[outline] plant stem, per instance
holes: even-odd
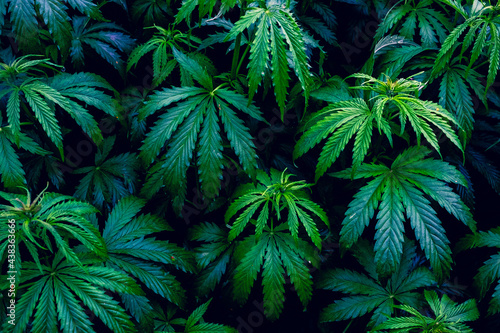
[[[231,74],[231,78],[232,80],[236,79],[238,73],[239,67],[238,65],[239,57],[241,42],[241,33],[239,33],[236,38],[235,43],[235,47],[232,62]]]
[[[250,48],[250,44],[248,44],[243,53],[240,60],[236,70],[236,74],[238,74],[241,67],[243,63],[243,61],[245,58]]]

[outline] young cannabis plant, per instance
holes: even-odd
[[[392,137],[393,131],[398,125],[392,120],[398,116],[400,124],[400,130],[398,135],[403,135],[408,120],[416,135],[419,146],[422,135],[436,151],[440,152],[438,139],[431,125],[442,131],[451,142],[461,150],[463,149],[458,138],[449,123],[456,123],[453,116],[436,103],[421,100],[415,96],[423,88],[423,84],[415,80],[407,79],[399,79],[393,82],[389,77],[384,81],[377,79],[365,74],[355,74],[351,76],[365,81],[359,86],[355,86],[351,88],[368,91],[371,97],[368,103],[363,98],[355,98],[333,103],[321,110],[311,115],[303,124],[304,133],[295,146],[294,159],[296,159],[318,144],[329,135],[329,137],[321,152],[316,169],[316,181],[323,175],[339,156],[353,136],[355,136],[352,159],[354,171],[360,166],[367,154],[372,140],[372,133],[374,128],[385,135],[392,147]]]
[[[195,150],[197,153],[197,162],[203,194],[210,199],[218,195],[222,178],[223,158],[223,139],[220,123],[222,123],[231,147],[239,158],[240,163],[247,174],[254,175],[257,164],[255,148],[249,130],[234,109],[238,110],[258,120],[264,120],[259,109],[253,105],[248,105],[245,97],[221,86],[214,88],[212,78],[204,68],[188,56],[173,48],[174,56],[179,63],[202,87],[191,86],[170,88],[155,92],[139,112],[140,121],[160,109],[164,111],[148,134],[141,148],[140,158],[148,165],[153,162],[164,146],[168,145],[167,153],[150,169],[147,181],[142,190],[143,195],[151,197],[164,185],[174,196],[174,207],[181,207],[185,199],[187,188],[186,170],[190,164]]]
[[[225,218],[227,223],[241,211],[240,215],[234,221],[228,236],[229,241],[234,241],[237,236],[241,234],[249,222],[255,224],[256,230],[254,234],[240,241],[235,251],[238,263],[234,276],[234,295],[238,301],[245,302],[262,266],[264,306],[266,316],[273,320],[278,318],[283,309],[285,289],[285,281],[284,274],[287,273],[303,305],[306,306],[312,295],[312,279],[305,261],[314,262],[313,247],[299,237],[299,223],[303,225],[308,235],[317,247],[321,249],[321,238],[316,224],[312,218],[311,213],[319,218],[328,226],[328,220],[324,211],[315,203],[308,199],[307,192],[303,190],[309,186],[303,181],[289,181],[291,175],[272,169],[270,176],[262,171],[257,172],[257,185],[249,184],[242,185],[236,192],[237,199],[231,204],[226,213]],[[257,220],[251,219],[258,213]]]
[[[432,76],[436,76],[441,70],[447,66],[452,57],[456,56],[455,51],[460,50],[459,58],[463,58],[465,52],[471,48],[470,54],[470,58],[467,59],[468,69],[472,67],[485,51],[489,64],[485,94],[494,82],[499,68],[500,54],[500,2],[495,5],[487,4],[483,1],[477,0],[467,11],[461,4],[455,0],[439,0],[453,7],[466,21],[456,26],[443,43],[438,55],[432,71]],[[468,29],[462,41],[459,41],[460,36]]]
[[[259,1],[259,7],[249,7],[246,13],[234,26],[228,34],[225,40],[231,40],[252,26],[256,26],[255,36],[250,44],[250,60],[248,65],[249,97],[251,101],[265,74],[266,69],[271,68],[272,72],[272,80],[277,102],[283,116],[285,109],[286,97],[290,79],[288,72],[289,66],[294,70],[300,82],[307,102],[311,82],[311,77],[303,39],[303,34],[290,9],[276,1]],[[286,47],[287,45],[291,55],[290,66]]]
[[[474,278],[474,282],[475,286],[479,292],[479,298],[483,299],[494,282],[496,282],[495,288],[490,301],[488,310],[489,314],[493,314],[500,313],[500,251],[498,253],[490,256],[490,259],[486,260]],[[457,249],[460,250],[482,247],[487,247],[500,248],[500,226],[487,231],[481,231],[464,237],[458,244]]]
[[[440,221],[426,196],[431,198],[474,232],[477,228],[468,208],[446,183],[459,184],[466,187],[466,181],[459,171],[444,161],[425,157],[430,154],[430,149],[420,146],[407,149],[396,158],[390,167],[380,164],[361,164],[353,175],[351,168],[331,175],[346,179],[373,178],[356,193],[345,214],[340,233],[340,243],[348,249],[357,241],[378,210],[375,237],[375,260],[379,273],[386,274],[394,271],[400,262],[404,239],[405,222],[408,219],[418,241],[438,278],[445,277],[451,267],[452,260],[449,242]]]
[[[24,243],[39,270],[43,270],[41,261],[42,255],[38,249],[47,250],[54,253],[57,248],[68,262],[77,266],[82,267],[80,260],[70,245],[70,239],[77,240],[89,250],[101,257],[106,257],[107,253],[105,244],[99,232],[89,220],[87,215],[99,212],[92,205],[75,200],[75,198],[55,193],[40,193],[32,202],[30,194],[27,190],[27,196],[0,192],[0,197],[8,201],[10,205],[0,205],[0,257],[1,259],[8,244],[8,233],[7,220],[14,219],[16,223],[16,247]],[[16,267],[21,270],[21,252],[17,251],[16,260]]]
[[[99,261],[79,254],[77,260],[80,266],[74,265],[64,259],[65,255],[59,250],[51,259],[50,263],[41,265],[30,262],[24,262],[19,286],[16,292],[20,294],[16,306],[16,325],[11,325],[5,321],[1,332],[23,333],[28,330],[28,325],[31,325],[29,331],[35,333],[58,332],[82,332],[95,333],[94,324],[89,317],[88,311],[94,314],[108,327],[114,332],[119,333],[137,332],[134,324],[119,302],[108,293],[117,293],[135,295],[144,295],[143,291],[131,277],[118,270],[96,265]]]
[[[229,207],[225,215],[226,224],[240,211],[244,209],[232,224],[229,234],[229,241],[235,239],[245,228],[257,211],[260,211],[255,224],[255,235],[260,236],[266,227],[272,233],[275,228],[288,229],[294,239],[298,240],[299,222],[303,226],[308,235],[316,246],[321,249],[321,239],[318,229],[309,212],[317,216],[328,226],[328,219],[321,207],[309,199],[305,189],[311,186],[302,181],[288,181],[292,175],[272,169],[269,175],[262,171],[257,171],[257,185],[249,184],[242,185],[236,192],[239,197]],[[287,209],[287,223],[282,222],[282,212]]]
[[[424,296],[434,315],[433,317],[422,315],[416,308],[406,304],[393,306],[410,314],[412,316],[395,317],[391,318],[374,328],[373,332],[381,330],[394,333],[399,332],[410,332],[433,333],[450,332],[473,333],[473,330],[463,322],[473,321],[479,318],[479,312],[474,299],[458,304],[452,300],[447,295],[443,295],[440,300],[436,292],[425,290]]]
[[[350,294],[331,304],[323,310],[320,316],[320,321],[325,322],[345,320],[360,317],[368,313],[372,313],[368,329],[387,320],[386,315],[391,315],[394,311],[394,305],[399,303],[419,307],[421,302],[420,295],[415,291],[419,288],[430,287],[435,283],[433,275],[429,269],[422,266],[416,267],[416,247],[412,241],[406,240],[402,246],[402,258],[395,270],[388,278],[382,278],[377,272],[377,264],[372,245],[364,241],[358,242],[353,248],[353,254],[357,260],[364,268],[368,275],[345,269],[336,269],[325,272],[317,286],[319,288]]]

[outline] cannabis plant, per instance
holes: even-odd
[[[8,64],[0,63],[0,97],[7,98],[6,116],[10,130],[15,139],[16,143],[19,142],[18,136],[22,133],[21,126],[33,125],[39,134],[45,136],[55,146],[63,159],[63,137],[62,130],[56,115],[59,108],[65,111],[97,145],[102,141],[102,135],[97,123],[87,107],[92,106],[114,117],[118,116],[112,98],[108,93],[115,91],[104,79],[97,75],[89,73],[79,73],[73,74],[61,73],[48,78],[44,71],[45,67],[50,71],[57,70],[58,66],[45,59],[28,55],[19,58]]]
[[[234,276],[234,295],[239,302],[244,302],[248,297],[259,272],[262,270],[265,315],[272,319],[277,319],[282,312],[285,292],[285,272],[289,277],[304,307],[310,301],[312,294],[312,282],[309,270],[304,261],[311,262],[313,248],[305,241],[299,238],[299,226],[302,225],[316,247],[321,248],[321,238],[313,216],[317,217],[328,226],[328,219],[321,207],[309,199],[305,189],[309,186],[303,181],[289,181],[291,175],[271,169],[270,176],[261,171],[257,172],[257,185],[249,184],[243,185],[235,191],[238,197],[229,207],[225,216],[226,223],[236,216],[228,235],[229,242],[237,238],[250,222],[255,225],[255,233],[242,240],[238,246],[235,256],[238,261]],[[256,214],[257,218],[253,219]]]
[[[448,18],[441,12],[431,7],[436,2],[432,0],[416,1],[413,0],[409,1],[399,1],[387,14],[379,26],[374,38],[377,43],[384,35],[390,31],[392,35],[398,34],[410,40],[414,40],[418,25],[421,45],[425,47],[435,47],[439,44],[442,44],[448,35],[448,31],[452,30],[452,26]]]
[[[67,52],[70,47],[71,35],[71,20],[68,12],[69,8],[65,5],[66,1],[54,0],[39,0],[35,1],[12,0],[0,2],[0,27],[6,26],[6,13],[8,8],[9,15],[7,17],[10,22],[17,41],[22,49],[36,53],[43,50],[40,37],[46,35],[55,42],[55,43],[63,53]],[[98,5],[90,1],[84,0],[73,0],[68,2],[72,9],[77,11],[89,17],[98,18],[102,18]],[[47,29],[42,29],[39,21],[45,23]]]
[[[479,312],[474,299],[458,304],[452,300],[447,295],[443,295],[440,300],[435,291],[424,290],[424,295],[433,313],[433,317],[423,315],[415,308],[406,304],[394,307],[410,314],[412,316],[406,316],[389,318],[388,320],[374,328],[374,331],[383,330],[389,332],[421,332],[425,333],[452,332],[473,333],[473,330],[464,323],[464,322],[477,320],[479,316]]]
[[[178,306],[184,306],[186,298],[184,289],[176,278],[171,272],[171,267],[186,272],[195,272],[193,256],[187,251],[170,242],[158,240],[151,234],[173,230],[165,221],[151,214],[138,214],[145,205],[145,201],[132,196],[128,196],[117,203],[107,218],[102,234],[108,253],[104,266],[126,273],[145,286],[144,291],[149,290]],[[139,323],[146,324],[150,320],[153,309],[149,302],[150,296],[121,294],[122,300],[126,308]]]
[[[173,48],[183,51],[181,45],[183,44],[188,47],[192,47],[200,43],[200,39],[193,35],[183,33],[171,26],[166,29],[158,26],[154,26],[157,30],[152,38],[147,42],[135,48],[130,55],[127,66],[127,71],[130,71],[132,67],[136,67],[140,59],[153,50],[152,61],[153,59],[153,78],[152,83],[154,87],[159,85],[166,80],[176,67],[179,67],[177,59],[173,54]],[[189,55],[195,58],[212,76],[215,75],[215,69],[210,60],[199,53],[193,53]],[[182,86],[189,86],[193,84],[193,79],[189,71],[180,65],[180,81]]]
[[[132,49],[134,41],[128,34],[127,31],[118,25],[110,22],[91,23],[89,17],[73,17],[72,22],[73,26],[70,53],[72,62],[76,68],[80,69],[84,63],[86,49],[83,47],[89,47],[123,75],[125,74],[125,63],[119,53],[129,54]]]
[[[325,322],[352,319],[371,313],[370,321],[367,327],[371,328],[383,322],[394,313],[394,305],[399,304],[410,305],[416,307],[420,306],[421,300],[417,289],[425,287],[430,287],[435,283],[433,275],[429,269],[423,266],[416,267],[416,264],[421,263],[416,252],[417,248],[412,241],[406,240],[402,247],[402,258],[395,270],[389,277],[383,277],[377,271],[376,255],[371,244],[365,241],[360,242],[352,248],[352,253],[365,270],[368,275],[355,271],[339,268],[326,271],[316,286],[320,288],[344,293],[350,295],[337,300],[323,310],[320,316],[320,321]]]
[[[0,192],[0,197],[8,201],[10,205],[0,205],[0,220],[1,224],[0,241],[0,258],[4,257],[4,252],[8,245],[9,233],[7,223],[10,219],[15,221],[16,248],[15,264],[19,271],[24,264],[21,260],[22,254],[19,250],[21,243],[25,246],[41,273],[43,270],[43,259],[47,255],[47,251],[51,253],[59,252],[69,264],[82,268],[82,263],[70,244],[76,240],[100,257],[107,257],[106,245],[98,230],[89,219],[89,215],[97,212],[97,209],[88,203],[79,201],[72,197],[55,193],[40,193],[33,201],[31,195],[27,190],[27,195],[15,194]]]
[[[234,272],[234,267],[231,260],[235,250],[236,243],[228,241],[228,230],[213,223],[206,222],[194,227],[191,231],[190,239],[203,242],[203,244],[195,249],[195,256],[199,273],[196,282],[196,289],[198,294],[204,296],[211,292],[221,280],[226,271]]]

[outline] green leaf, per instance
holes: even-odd
[[[200,139],[199,144],[200,148],[198,152],[198,166],[200,170],[200,180],[202,184],[203,193],[209,198],[214,198],[219,194],[220,182],[222,178],[223,159],[222,152],[222,139],[219,134],[220,130],[218,122],[217,112],[213,103],[209,103],[208,107],[200,134]]]
[[[26,182],[25,177],[25,173],[19,160],[19,158],[14,149],[11,142],[7,138],[5,134],[7,129],[4,128],[0,128],[0,154],[2,157],[0,160],[0,171],[2,183],[4,183],[6,187],[13,187],[22,185]]]
[[[279,47],[274,44],[269,45],[269,40],[270,36],[269,27],[271,24],[268,17],[264,15],[258,24],[256,33],[250,51],[250,60],[248,66],[249,70],[248,74],[249,86],[249,99],[252,99],[258,87],[262,80],[265,71],[268,66],[268,56],[271,46]],[[284,48],[283,44],[279,45]]]
[[[235,272],[233,285],[234,287],[234,296],[239,303],[244,303],[247,299],[263,263],[266,249],[271,238],[267,234],[263,234],[252,246],[250,249],[247,249],[246,253],[241,262],[237,267]]]
[[[404,218],[403,214],[404,210],[399,189],[400,184],[398,180],[393,177],[387,177],[384,188],[377,217],[377,221],[375,239],[376,239],[375,248],[376,255],[375,260],[380,268],[378,272],[385,273],[394,272],[398,265],[403,251]]]
[[[350,204],[345,217],[340,234],[340,242],[348,248],[355,243],[378,209],[375,239],[376,260],[379,264],[378,268],[379,272],[393,272],[400,260],[405,221],[404,212],[411,225],[416,237],[439,278],[445,276],[450,269],[452,261],[449,241],[435,211],[431,206],[429,201],[423,195],[422,190],[470,228],[475,231],[475,223],[468,209],[457,195],[453,193],[441,180],[457,182],[462,179],[448,163],[432,159],[424,159],[430,151],[423,147],[413,147],[400,154],[392,164],[391,169],[377,168],[373,165],[366,165],[362,164],[354,174],[354,178],[374,178],[359,190]],[[344,172],[332,174],[337,177],[347,178],[352,171],[348,169]]]
[[[207,310],[209,305],[211,301],[211,298],[210,300],[201,305],[192,312],[188,318],[186,322],[186,328],[187,330],[191,329],[194,325],[200,321]]]
[[[266,253],[264,259],[263,270],[262,274],[263,278],[264,309],[266,317],[267,317],[273,320],[277,319],[281,313],[283,309],[284,295],[285,291],[284,286],[285,280],[283,276],[285,272],[282,266],[280,257],[274,237],[271,236],[267,244]]]
[[[384,302],[385,298],[380,295],[359,295],[357,296],[352,296],[343,298],[330,305],[323,310],[320,316],[320,322],[325,322],[343,320],[355,318],[363,315],[371,311]]]
[[[212,80],[206,70],[197,62],[174,47],[172,47],[173,54],[176,60],[179,62],[180,66],[190,73],[191,76],[197,81],[206,89],[210,91],[213,90],[213,85]]]

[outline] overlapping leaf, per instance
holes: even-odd
[[[93,206],[87,203],[78,201],[72,197],[54,193],[42,193],[32,201],[29,192],[27,196],[17,195],[0,192],[0,196],[9,202],[11,206],[1,205],[0,219],[4,225],[8,219],[15,219],[17,237],[26,247],[29,253],[42,272],[42,266],[40,260],[40,249],[53,251],[53,243],[70,264],[82,267],[78,257],[70,244],[69,239],[74,239],[99,256],[104,258],[107,254],[106,247],[100,233],[87,216],[98,211]],[[6,247],[8,233],[5,229],[0,235],[2,242],[2,247]],[[22,254],[18,252],[19,259]]]
[[[457,9],[460,14],[464,17],[465,21],[454,28],[452,32],[448,35],[441,48],[432,71],[432,76],[437,76],[439,72],[446,68],[447,64],[454,55],[457,56],[458,49],[460,59],[466,51],[469,50],[468,69],[470,69],[481,57],[484,51],[489,63],[486,87],[486,91],[494,82],[498,72],[500,56],[500,23],[498,19],[498,11],[500,4],[492,5],[487,5],[482,1],[475,1],[473,7],[467,11],[459,4],[454,1],[442,1]],[[458,41],[465,31],[467,31],[462,41]]]

